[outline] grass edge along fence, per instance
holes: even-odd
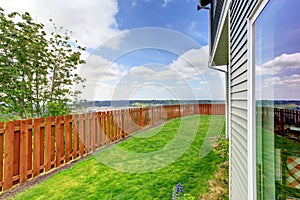
[[[106,145],[125,137],[130,134],[142,129],[165,121],[165,120],[192,115],[225,115],[225,104],[187,104],[185,105],[172,105],[156,106],[144,108],[132,108],[119,110],[107,111],[42,118],[12,121],[4,123],[0,122],[0,191],[2,192],[41,174],[45,173],[92,152]]]

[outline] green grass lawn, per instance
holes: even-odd
[[[195,116],[182,119],[175,119],[167,122],[162,126],[142,132],[137,133],[127,140],[104,150],[98,154],[87,158],[76,164],[71,168],[60,172],[33,187],[26,190],[16,195],[13,199],[110,199],[171,199],[173,187],[179,182],[183,184],[185,193],[189,194],[197,199],[202,194],[208,192],[209,185],[208,180],[212,179],[217,169],[218,164],[224,161],[215,151],[211,151],[208,155],[203,158],[199,159],[199,149],[205,137],[210,124],[211,116]],[[143,155],[139,163],[133,158],[120,155],[116,156],[112,152],[134,152],[138,155]],[[101,162],[112,157],[117,160],[117,164],[112,163],[112,167],[109,167]],[[225,116],[215,116],[222,121],[214,126],[219,126],[224,134],[223,124]],[[133,166],[140,164],[145,167],[135,169]],[[165,148],[166,155],[159,151]],[[176,149],[181,149],[182,153],[176,151]],[[196,132],[190,135],[194,128]],[[199,126],[194,127],[196,121]],[[156,157],[156,151],[159,156]],[[161,156],[165,156],[163,160]]]

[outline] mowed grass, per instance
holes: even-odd
[[[179,181],[183,184],[185,192],[198,199],[201,194],[208,192],[208,180],[212,179],[214,173],[216,172],[218,164],[224,161],[215,151],[211,151],[203,158],[199,159],[199,150],[210,125],[211,116],[193,116],[184,118],[184,123],[182,119],[175,119],[167,122],[163,125],[143,132],[139,132],[127,140],[102,151],[97,155],[91,156],[83,160],[76,164],[71,168],[60,172],[45,180],[35,186],[17,194],[13,199],[99,199],[103,200],[108,199],[171,199],[173,188]],[[99,161],[109,155],[111,148],[117,148],[123,151],[139,153],[146,156],[150,153],[156,152],[171,144],[176,138],[184,144],[190,143],[176,159],[169,163],[167,157],[172,156],[168,153],[165,157],[167,164],[162,160],[158,163],[163,163],[167,166],[158,165],[144,171],[138,168],[142,172],[137,172],[132,168],[126,168],[127,164],[118,168],[119,165],[114,169],[106,165]],[[188,134],[194,129],[191,127],[182,126],[182,124],[194,126],[199,122],[198,128],[196,127],[196,132],[195,137],[188,141],[184,137],[180,138],[180,134]],[[222,122],[213,126],[219,126],[224,134],[223,124],[225,116],[217,116]],[[147,160],[141,159],[141,162],[147,162]],[[122,161],[122,155],[118,156]],[[146,166],[147,163],[140,163]],[[181,148],[179,144],[177,148]]]

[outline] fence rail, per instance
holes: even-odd
[[[192,115],[225,115],[225,104],[188,104],[186,105],[175,105],[159,106],[144,108],[132,108],[120,110],[107,111],[72,115],[22,120],[13,121],[5,123],[0,123],[0,191],[4,191],[16,185],[24,182],[32,178],[49,171],[73,160],[79,158],[100,148],[108,144],[125,137],[129,134],[158,123],[162,123],[164,120]]]

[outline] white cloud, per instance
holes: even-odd
[[[132,67],[130,73],[134,76],[139,76],[141,79],[150,81],[173,80],[180,81],[178,80],[182,79],[186,81],[194,80],[198,80],[200,75],[204,73],[209,70],[207,64],[208,66],[208,54],[207,50],[208,50],[207,46],[197,49],[192,49],[186,52],[180,56],[170,64],[166,66],[162,66],[158,68],[157,66],[138,66]]]
[[[114,99],[128,99],[132,98],[141,99],[169,99],[167,98],[190,99],[209,98],[210,94],[216,92],[218,99],[222,98],[224,92],[219,84],[223,84],[223,80],[216,71],[213,74],[207,65],[208,57],[208,47],[203,47],[199,49],[192,49],[184,53],[168,65],[154,64],[147,64],[139,66],[135,66],[130,68],[121,65],[107,60],[98,55],[91,55],[87,61],[87,64],[82,67],[80,75],[87,79],[87,86],[84,92],[85,99],[94,99],[101,100],[113,98]],[[222,81],[215,81],[219,79]]]
[[[284,70],[299,69],[300,63],[300,53],[297,53],[293,54],[283,54],[273,59],[266,62],[259,66],[256,66],[257,74],[262,75],[277,75],[281,73]]]
[[[264,88],[273,87],[284,86],[285,88],[292,89],[299,89],[300,87],[300,75],[298,74],[292,74],[292,75],[280,77],[278,76],[269,78],[265,78],[263,82],[263,84]]]
[[[131,6],[134,7],[137,5],[137,0],[132,0],[131,2]]]
[[[45,24],[47,23],[47,29],[50,30],[51,25],[47,22],[51,17],[58,27],[62,26],[67,29],[72,31],[72,37],[78,40],[81,45],[92,48],[96,47],[107,39],[119,33],[118,26],[115,16],[118,11],[118,4],[116,0],[91,0],[87,1],[77,0],[54,0],[50,1],[46,0],[5,0],[1,2],[3,9],[8,12],[17,11],[23,13],[27,11],[31,14],[34,19]]]
[[[257,93],[260,99],[266,99],[300,99],[299,93],[298,91],[300,87],[300,76],[299,72],[300,66],[300,53],[295,53],[293,54],[283,54],[275,58],[264,63],[260,66],[256,66],[257,73],[262,76],[258,77],[257,88]]]
[[[94,84],[99,78],[103,82],[112,80],[116,80],[123,76],[127,73],[124,69],[123,71],[123,66],[117,64],[109,61],[105,59],[100,56],[94,55],[90,55],[86,62],[88,62],[86,64],[81,66],[80,72],[80,76],[81,76],[87,79],[87,83],[93,82]]]
[[[171,3],[171,0],[164,0],[164,3],[163,1],[162,7],[167,7],[167,5],[170,1]]]
[[[114,84],[107,84],[107,82],[116,82],[126,75],[127,73],[123,66],[113,62],[108,61],[100,56],[94,55],[90,55],[86,61],[86,63],[80,67],[79,74],[82,77],[86,79],[85,86],[86,86],[82,92],[81,98],[89,100],[100,97],[105,97],[105,99],[110,98],[111,94],[107,96],[108,87],[110,92]],[[103,85],[104,92],[99,93],[99,85],[101,89]],[[104,98],[99,98],[102,99]]]
[[[169,65],[170,68],[175,71],[181,74],[186,78],[190,79],[194,79],[199,75],[203,74],[204,72],[208,70],[208,46],[205,46],[199,49],[192,49],[186,52],[180,56]]]
[[[156,74],[156,72],[154,70],[144,66],[135,66],[131,68],[130,73],[134,76],[152,76]]]
[[[189,28],[191,29],[195,29],[196,27],[196,22],[194,21],[193,20],[190,24]]]

